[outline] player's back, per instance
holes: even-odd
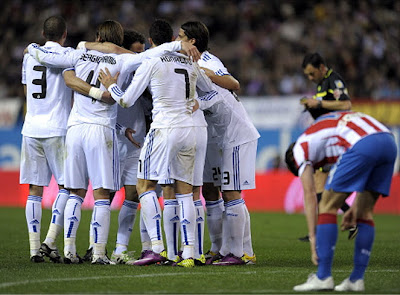
[[[117,112],[117,104],[110,105],[97,100],[92,99],[86,96],[76,92],[74,92],[74,104],[68,124],[70,126],[84,123],[104,125],[111,128],[115,128]],[[83,53],[75,65],[76,76],[94,86],[105,90],[98,79],[101,68],[103,70],[107,67],[113,76],[118,72],[119,72],[122,66],[122,60],[117,54],[107,54],[92,50]],[[124,79],[120,76],[119,81]]]
[[[65,84],[62,74],[63,69],[57,68],[49,68],[40,64],[32,57],[28,53],[24,57],[22,75],[22,84],[26,84],[27,111],[23,128],[22,134],[32,137],[45,137],[62,136],[66,134],[67,121],[71,108],[71,98],[72,92]],[[56,52],[62,53],[72,50],[71,48],[65,48],[55,42],[48,41],[42,48]]]
[[[151,59],[142,65],[151,67],[150,89],[153,99],[153,116],[152,128],[183,127],[193,126],[192,111],[196,95],[196,90],[197,73],[193,66],[193,62],[186,56],[176,53],[169,53],[160,57]]]

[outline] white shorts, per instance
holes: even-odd
[[[216,186],[221,186],[221,171],[222,151],[218,145],[217,143],[208,143],[207,146],[203,177],[204,184],[205,183],[213,183],[215,187]]]
[[[132,145],[132,142],[127,142],[123,140],[118,140],[119,155],[120,163],[120,167],[121,179],[120,183],[121,187],[125,185],[137,185],[137,178],[138,162],[141,149],[134,147],[134,149],[129,148],[127,145]]]
[[[59,185],[64,185],[65,136],[60,136],[48,138],[35,138],[23,136],[22,140],[20,170],[20,184],[26,184],[24,183],[40,186],[49,186],[52,174]]]
[[[203,186],[203,176],[205,159],[206,155],[207,141],[207,127],[200,127],[195,127],[196,139],[196,145],[195,162],[194,167],[193,186]],[[169,184],[173,184],[175,180],[171,179],[163,180],[165,179],[161,179],[157,182],[162,185]]]
[[[257,140],[256,140],[231,148],[223,149],[222,154],[221,177],[221,191],[236,190],[244,190],[255,189],[255,168],[257,148]]]
[[[151,129],[147,135],[142,149],[140,155],[139,160],[138,179],[159,180],[173,179],[193,184],[193,179],[194,163],[196,147],[196,139],[194,127],[183,127],[181,128],[163,128]]]
[[[116,135],[114,130],[105,126],[94,124],[80,124],[68,128],[66,139],[66,149],[67,153],[65,165],[65,187],[72,189],[87,189],[89,178],[94,189],[103,188],[115,191],[120,189],[119,181],[120,177],[118,150]]]

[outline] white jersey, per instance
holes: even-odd
[[[152,94],[153,102],[152,119],[151,128],[189,127],[194,126],[192,115],[192,109],[194,104],[194,100],[197,96],[196,90],[196,86],[205,91],[210,90],[211,84],[209,79],[202,74],[200,70],[187,56],[177,53],[169,53],[159,57],[145,60],[142,65],[138,68],[128,89],[124,93],[115,83],[108,88],[112,96],[121,106],[128,107],[134,104],[138,98],[148,86]]]
[[[240,145],[258,139],[260,136],[257,130],[251,121],[244,107],[235,94],[228,90],[212,83],[213,91],[198,98],[200,107],[204,112],[206,120],[209,125],[212,125],[216,136],[219,140],[219,144],[221,148],[228,148]],[[221,76],[230,74],[219,59],[215,56],[206,51],[202,53],[201,58],[198,62],[200,67],[208,68]]]
[[[171,42],[139,54],[123,54],[119,55],[113,54],[107,54],[92,50],[75,50],[62,55],[55,52],[40,49],[35,43],[28,46],[29,53],[42,63],[54,67],[75,68],[76,76],[91,84],[100,87],[98,80],[100,69],[108,68],[113,76],[118,72],[120,73],[117,83],[122,84],[126,79],[129,74],[136,70],[143,61],[148,58],[161,55],[167,51],[176,51],[181,49],[181,42]],[[114,129],[116,124],[117,108],[116,104],[109,105],[97,100],[92,100],[82,94],[75,92],[74,97],[74,105],[67,125],[71,126],[84,123],[103,125]]]
[[[328,164],[334,164],[341,155],[364,137],[368,135],[380,132],[390,132],[388,128],[375,119],[365,114],[356,112],[333,112],[322,116],[301,135],[296,142],[293,148],[293,153],[296,164],[299,169],[299,176],[303,173],[304,169],[307,164],[311,164],[313,167],[318,168]]]
[[[26,85],[27,91],[27,111],[22,131],[23,136],[39,138],[43,138],[59,136],[65,136],[67,127],[67,122],[71,107],[71,101],[72,93],[71,89],[67,87],[64,81],[61,68],[48,68],[40,64],[32,57],[28,54],[25,54],[23,62],[22,73],[22,84]],[[45,50],[49,50],[63,54],[74,49],[71,48],[64,48],[59,43],[48,41],[42,48]]]

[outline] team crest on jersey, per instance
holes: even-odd
[[[344,85],[342,81],[340,80],[335,80],[335,82],[334,82],[337,88],[344,88]]]

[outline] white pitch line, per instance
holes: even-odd
[[[129,275],[113,276],[102,276],[86,277],[64,278],[57,278],[34,280],[29,280],[12,282],[0,283],[0,289],[10,287],[22,285],[44,283],[51,282],[74,281],[91,280],[95,280],[121,278],[145,278],[149,277],[170,276],[178,276],[199,275],[203,275],[206,273],[200,272],[171,273],[169,271],[168,273],[152,274]],[[285,274],[292,273],[298,273],[306,270],[259,270],[253,271],[237,272],[244,275],[251,275],[259,273],[270,273],[268,274],[279,273]],[[386,269],[382,270],[367,270],[366,273],[393,273],[400,272],[400,269]],[[352,271],[350,270],[333,270],[332,273],[342,273]],[[226,275],[226,272],[212,272],[212,276],[219,275]]]
[[[82,277],[68,278],[53,278],[49,279],[29,280],[12,282],[0,283],[0,289],[10,287],[29,284],[33,284],[53,282],[71,281],[94,280],[121,278],[144,278],[148,277],[171,276],[177,276],[200,275],[204,275],[204,272],[194,272],[176,273],[172,273],[168,272],[170,273],[151,274],[129,275],[107,276]],[[247,275],[252,275],[256,273],[255,271],[248,271],[246,272],[240,272],[240,274]],[[226,272],[213,272],[212,275],[226,275]]]

